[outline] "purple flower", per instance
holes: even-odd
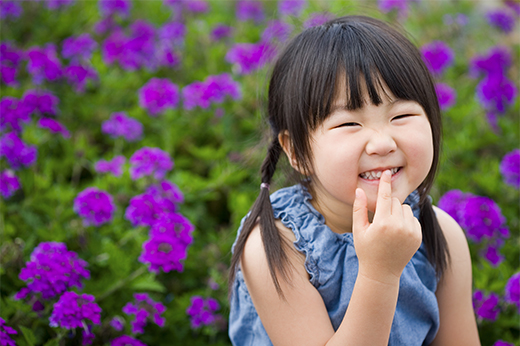
[[[495,322],[500,311],[498,304],[499,302],[499,297],[496,293],[492,293],[486,296],[482,291],[478,290],[474,292],[473,299],[473,305],[475,312],[480,319],[487,319]]]
[[[499,242],[498,244],[488,244],[484,252],[484,257],[487,261],[491,263],[492,266],[496,267],[504,260],[504,256],[500,254],[500,248],[503,244],[503,242]]]
[[[238,0],[236,4],[236,16],[239,21],[253,20],[258,23],[264,20],[264,16],[263,5],[260,1],[250,0]]]
[[[98,3],[100,13],[104,17],[109,17],[118,14],[122,17],[128,17],[130,10],[132,6],[132,2],[129,0],[100,0]]]
[[[122,331],[124,328],[124,319],[118,316],[116,316],[110,321],[110,325],[116,330],[118,331]]]
[[[7,85],[15,87],[19,84],[16,80],[16,77],[23,53],[17,49],[11,46],[7,43],[0,43],[0,73],[2,81]]]
[[[67,80],[74,88],[77,93],[83,93],[85,90],[85,86],[88,80],[94,80],[98,78],[97,74],[95,70],[89,67],[78,64],[71,64],[64,69],[64,75],[66,76]]]
[[[112,16],[110,16],[102,19],[95,23],[94,28],[94,32],[99,35],[102,35],[108,32],[116,31],[117,30],[121,30],[120,28]]]
[[[489,75],[480,82],[477,86],[476,94],[478,99],[482,106],[489,110],[498,112],[499,114],[503,114],[508,106],[513,104],[517,95],[517,89],[513,82],[508,79],[505,76],[498,74]]]
[[[5,170],[0,173],[0,194],[6,199],[10,198],[21,186],[19,179],[16,176],[13,171],[9,170]]]
[[[23,103],[27,108],[29,113],[33,113],[35,111],[39,112],[40,115],[58,115],[58,109],[57,107],[60,101],[59,98],[53,95],[50,91],[30,89],[25,92],[22,99]]]
[[[513,31],[515,24],[515,18],[510,9],[502,8],[502,9],[498,8],[490,11],[486,13],[486,18],[489,24],[501,30],[506,33],[509,33]]]
[[[10,18],[8,17],[14,18],[18,18],[23,12],[23,10],[20,4],[16,1],[12,1],[2,0],[4,1],[0,1],[0,18],[3,19]]]
[[[53,10],[62,7],[70,6],[71,4],[75,2],[75,0],[45,0],[44,2],[48,8]]]
[[[469,196],[461,211],[460,219],[461,225],[466,231],[467,234],[470,239],[476,242],[481,242],[483,238],[492,239],[497,237],[504,238],[509,237],[509,231],[506,225],[506,220],[497,204],[490,198],[478,196]]]
[[[84,327],[86,326],[83,326],[82,331],[82,344],[83,346],[87,345],[91,345],[94,339],[95,339],[95,335],[96,334],[92,333],[92,325],[87,325],[87,328]]]
[[[162,216],[151,228],[148,240],[143,243],[143,250],[138,261],[149,265],[149,271],[157,273],[160,271],[167,272],[174,270],[181,272],[183,271],[183,264],[181,261],[187,258],[187,250],[193,240],[191,234],[194,227],[186,218],[179,214],[173,213],[169,213]]]
[[[166,78],[162,79],[158,78],[152,78],[144,85],[139,90],[139,106],[149,111],[152,116],[158,115],[168,109],[172,109],[176,108],[180,98],[178,86]]]
[[[38,122],[38,126],[42,128],[46,128],[50,130],[53,133],[59,133],[65,138],[70,138],[70,132],[68,131],[66,127],[59,122],[53,119],[49,118],[41,118]]]
[[[83,288],[82,279],[90,279],[90,273],[86,268],[88,263],[83,260],[73,251],[69,251],[64,243],[52,242],[41,242],[33,251],[30,257],[30,261],[26,262],[26,266],[21,270],[19,277],[22,280],[27,282],[27,288],[22,289],[15,297],[15,299],[23,299],[29,294],[33,295],[39,292],[43,299],[50,299],[60,295],[71,287],[75,286],[79,288]]]
[[[436,83],[435,88],[439,103],[441,110],[446,110],[453,106],[455,104],[456,94],[455,90],[446,84],[442,83]]]
[[[128,38],[121,30],[117,30],[110,35],[104,42],[102,46],[103,59],[106,64],[111,64],[118,61],[123,69],[130,71],[136,70],[144,66],[152,70],[156,68],[157,64],[155,54],[156,37],[155,28],[149,23],[143,20],[136,20],[130,27],[131,34]]]
[[[185,8],[186,9],[190,12],[195,13],[204,13],[208,12],[209,8],[209,4],[206,1],[202,0],[190,0],[188,1],[183,1],[183,4]]]
[[[17,132],[22,132],[22,123],[26,123],[30,121],[30,111],[26,105],[21,101],[13,97],[5,96],[0,101],[0,131],[11,130]]]
[[[163,180],[162,182],[156,185],[150,185],[146,191],[146,194],[152,195],[157,199],[165,199],[175,204],[179,203],[183,203],[184,199],[182,192],[175,184],[167,180]]]
[[[244,75],[252,73],[253,71],[261,68],[274,57],[275,50],[274,46],[266,42],[260,42],[255,44],[249,43],[242,43],[236,44],[227,52],[225,59],[236,67],[238,73]]]
[[[268,25],[262,34],[262,41],[273,41],[277,40],[280,42],[286,41],[289,37],[293,29],[292,25],[281,21],[276,20],[268,21]]]
[[[378,4],[379,8],[383,13],[387,13],[393,10],[396,10],[398,14],[398,17],[402,19],[406,18],[408,14],[408,4],[410,0],[378,0]]]
[[[443,195],[440,199],[438,203],[438,207],[448,213],[457,223],[461,224],[461,213],[467,199],[472,195],[468,193],[464,193],[459,190],[450,190]]]
[[[158,185],[151,185],[144,194],[138,195],[132,198],[125,212],[125,217],[132,222],[133,226],[151,226],[153,225],[166,215],[173,213],[177,210],[177,204],[183,202],[183,198],[182,194],[175,185],[167,181],[163,181]]]
[[[490,75],[504,75],[512,63],[512,59],[510,50],[506,47],[502,46],[497,46],[491,48],[486,54],[482,55],[478,55],[471,59],[470,64],[470,75],[474,77],[481,75],[487,76]]]
[[[496,341],[493,345],[494,346],[514,346],[514,344],[506,342],[502,340],[500,340]]]
[[[122,137],[129,141],[134,141],[138,140],[142,137],[143,127],[141,123],[137,120],[127,116],[125,112],[116,112],[111,114],[110,118],[102,123],[102,132],[108,134],[113,138]]]
[[[111,341],[111,346],[147,346],[146,344],[138,340],[126,335],[123,335]]]
[[[218,41],[224,38],[229,37],[230,37],[233,31],[233,29],[231,26],[227,26],[222,24],[219,24],[215,26],[211,32],[210,36],[213,41]]]
[[[6,323],[4,319],[0,317],[0,345],[5,346],[16,346],[16,345],[15,341],[11,339],[10,335],[17,334],[19,334],[14,329],[6,325]]]
[[[160,28],[158,30],[158,36],[159,40],[168,42],[174,45],[181,45],[184,43],[184,39],[186,34],[186,30],[185,25],[179,22],[170,22],[165,24]]]
[[[33,83],[39,85],[45,80],[52,81],[59,79],[62,75],[62,71],[61,64],[56,53],[56,48],[54,44],[48,44],[44,48],[34,47],[29,49],[26,53],[28,59],[27,70],[32,75]]]
[[[91,38],[90,34],[86,33],[76,37],[72,36],[68,38],[63,41],[62,56],[74,62],[87,61],[91,59],[93,52],[97,48],[97,43]]]
[[[314,13],[309,16],[309,17],[303,24],[303,28],[308,28],[322,25],[324,24],[333,18],[333,15],[329,13]]]
[[[65,292],[55,304],[51,315],[49,319],[51,327],[59,327],[67,329],[83,328],[89,319],[94,324],[101,324],[100,317],[101,309],[95,302],[94,296],[86,294],[79,295],[73,291]]]
[[[281,15],[293,16],[298,17],[306,6],[307,6],[307,1],[305,0],[280,0],[278,3],[278,10]]]
[[[37,150],[35,146],[29,146],[24,143],[18,136],[15,132],[10,132],[0,137],[0,158],[5,157],[12,169],[18,169],[22,166],[29,166],[33,164],[36,160],[37,154]]]
[[[499,169],[505,183],[518,189],[520,189],[520,149],[515,149],[504,156],[500,164]]]
[[[136,180],[144,176],[151,175],[158,180],[162,179],[167,172],[172,169],[174,165],[168,153],[158,148],[144,147],[135,152],[130,159],[131,168],[130,169],[131,179]]]
[[[520,314],[520,272],[518,272],[510,277],[505,287],[505,301],[511,304],[513,304],[517,306]]]
[[[79,216],[83,218],[83,225],[88,226],[93,225],[98,226],[111,221],[116,208],[111,195],[106,192],[90,186],[78,194],[74,201],[74,210]]]
[[[184,109],[190,110],[198,106],[205,109],[209,107],[211,103],[221,104],[227,95],[236,100],[241,97],[240,83],[234,81],[229,74],[222,74],[220,75],[210,76],[203,82],[195,82],[183,88],[182,92]]]
[[[149,320],[156,324],[160,327],[164,327],[165,319],[161,315],[166,309],[162,303],[156,302],[145,293],[135,294],[134,293],[135,303],[128,302],[122,310],[126,315],[135,315],[135,319],[131,322],[132,326],[132,333],[136,334],[139,333],[144,333],[144,328]]]
[[[520,16],[520,3],[519,3],[515,0],[505,0],[504,2],[507,7],[512,10],[518,16]]]
[[[126,160],[127,159],[123,156],[116,156],[110,161],[103,160],[99,160],[95,165],[95,170],[99,173],[111,173],[115,176],[117,177],[121,176],[123,172],[122,167]]]
[[[215,322],[217,315],[214,313],[220,309],[219,302],[210,297],[208,298],[204,298],[200,296],[191,296],[191,305],[187,308],[186,312],[190,317],[192,329],[197,329],[204,325],[210,325]]]
[[[421,48],[421,52],[424,60],[426,64],[432,73],[436,75],[441,75],[447,67],[453,64],[454,58],[454,53],[451,49],[445,42],[441,41],[434,41],[430,43],[425,45]]]

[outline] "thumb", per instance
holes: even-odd
[[[353,233],[366,230],[369,226],[367,206],[367,198],[365,192],[361,188],[357,188],[355,194],[355,198],[353,206]]]

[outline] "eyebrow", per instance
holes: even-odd
[[[396,99],[390,100],[388,102],[389,105],[392,106],[399,103],[405,103],[409,102],[413,103],[417,103],[418,102],[413,100],[409,100],[397,98]],[[339,110],[347,109],[348,111],[347,105],[334,104],[336,105],[332,105],[330,113],[331,114]]]

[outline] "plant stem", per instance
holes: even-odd
[[[142,266],[136,270],[127,277],[118,281],[118,282],[97,298],[98,302],[106,298],[127,284],[144,273],[145,273],[146,269],[144,266]]]

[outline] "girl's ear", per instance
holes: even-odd
[[[286,130],[278,134],[278,138],[279,142],[289,161],[291,166],[297,171],[301,174],[306,175],[310,175],[299,164],[296,157],[289,132]]]

